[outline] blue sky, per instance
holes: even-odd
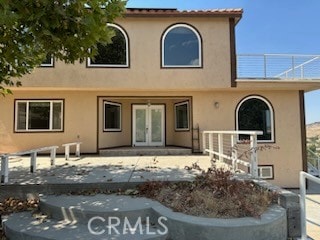
[[[180,10],[205,9],[224,8],[243,8],[244,12],[243,16],[236,28],[236,35],[237,53],[274,53],[297,54],[313,54],[320,55],[320,35],[319,18],[320,0],[129,0],[127,6],[128,7],[170,8],[177,8]],[[320,91],[318,90],[305,94],[306,112],[306,122],[309,123],[320,121]]]

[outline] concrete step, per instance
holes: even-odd
[[[113,195],[101,195],[92,196],[48,196],[41,199],[40,209],[48,214],[47,219],[40,215],[33,215],[29,212],[18,213],[10,215],[3,223],[3,227],[7,237],[12,240],[34,240],[55,239],[72,240],[76,239],[85,240],[140,239],[164,239],[187,240],[201,239],[205,240],[214,239],[234,240],[235,239],[258,240],[272,239],[273,240],[283,240],[287,239],[287,221],[286,210],[277,205],[272,206],[259,218],[249,218],[221,219],[190,216],[179,212],[175,212],[159,203],[143,198],[133,198],[129,196]]]
[[[101,149],[99,152],[100,155],[105,156],[157,156],[176,155],[190,155],[192,154],[192,150],[188,148],[174,147],[122,147],[124,148],[105,149]]]
[[[130,196],[113,194],[109,195],[102,194],[98,194],[93,196],[69,195],[62,195],[56,196],[54,195],[44,196],[40,198],[40,208],[41,212],[57,220],[65,220],[87,224],[90,219],[97,216],[101,217],[105,219],[112,217],[120,219],[121,223],[125,218],[133,222],[140,218],[143,220],[150,218],[153,214],[151,207],[160,206],[160,203],[146,198],[134,198]]]
[[[15,240],[26,239],[31,240],[54,239],[128,239],[166,239],[167,235],[164,228],[160,226],[158,221],[152,211],[152,207],[160,206],[160,203],[146,198],[132,198],[131,196],[98,194],[93,196],[71,195],[56,195],[42,196],[40,199],[40,211],[42,215],[33,215],[29,212],[18,213],[10,215],[3,223],[5,233],[8,238]]]
[[[163,229],[162,229],[144,224],[139,225],[136,229],[130,229],[129,225],[121,224],[108,229],[107,226],[107,222],[96,220],[94,225],[89,223],[90,229],[88,224],[84,224],[66,221],[62,221],[51,219],[36,218],[29,212],[22,212],[10,215],[7,219],[4,220],[3,228],[8,239],[13,240],[73,240],[77,239],[82,240],[108,240],[112,239],[123,240],[133,240],[150,239],[159,240],[166,239],[167,235],[162,233]],[[132,227],[136,223],[131,223]]]

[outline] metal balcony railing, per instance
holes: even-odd
[[[315,228],[320,230],[320,220],[318,217],[319,215],[313,215],[312,217],[308,216],[310,213],[312,211],[317,213],[320,209],[319,210],[320,205],[320,201],[316,199],[311,198],[307,196],[306,187],[306,180],[307,180],[311,181],[320,186],[320,179],[309,174],[305,172],[301,171],[300,174],[299,184],[300,186],[300,210],[301,236],[300,240],[305,240],[312,239],[307,236],[307,222]],[[309,211],[307,211],[306,204],[306,200],[307,200],[313,204],[310,207]],[[309,212],[309,214],[306,213]]]
[[[311,151],[313,150],[307,149],[307,157],[308,169],[308,173],[314,176],[320,176],[320,155],[318,153]]]
[[[244,78],[248,79],[252,78],[257,79],[273,79],[277,80],[286,79],[291,80],[316,79],[320,80],[320,55],[299,55],[277,54],[237,54],[237,78],[239,79]]]

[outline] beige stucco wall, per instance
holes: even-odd
[[[131,104],[147,104],[149,100],[153,104],[164,104],[166,109],[166,145],[171,145],[191,147],[191,130],[186,132],[174,132],[174,103],[180,101],[190,99],[181,94],[178,101],[174,94],[169,94],[161,92],[145,98],[146,94],[134,92],[130,93],[116,92],[68,91],[16,91],[13,96],[8,96],[0,100],[0,108],[6,113],[0,117],[0,152],[13,152],[53,145],[60,145],[67,142],[82,141],[82,152],[89,153],[95,153],[99,149],[121,146],[130,146],[132,143]],[[14,132],[14,99],[27,99],[31,100],[38,99],[64,99],[64,132],[58,132],[30,133]],[[118,102],[122,104],[122,132],[103,132],[103,100]],[[143,96],[142,100],[133,96]],[[57,152],[63,152],[62,148]],[[160,96],[155,99],[152,99],[156,96]],[[117,98],[112,98],[112,96],[117,96]],[[98,116],[98,107],[100,111]]]
[[[82,147],[82,151],[87,152],[95,152],[96,146],[96,138],[92,133],[97,131],[97,102],[95,94],[74,92],[15,92],[14,96],[9,96],[0,99],[0,107],[4,114],[0,118],[0,144],[0,152],[12,152],[19,151],[46,146],[57,145],[61,145],[62,143],[73,142],[79,140],[85,142]],[[64,132],[27,133],[14,133],[14,99],[64,99]]]
[[[149,103],[153,105],[165,105],[165,143],[167,146],[170,145],[187,147],[191,147],[191,130],[184,132],[176,132],[174,129],[174,102],[181,102],[181,98],[179,101],[173,99],[169,97],[162,97],[162,99],[154,99],[146,97],[140,98],[121,97],[115,98],[109,97],[105,97],[99,96],[99,110],[100,108],[99,117],[99,133],[98,138],[99,144],[99,149],[109,148],[123,146],[132,146],[132,104],[145,104]],[[109,101],[113,102],[120,103],[122,107],[122,130],[119,132],[103,132],[103,101]],[[187,100],[189,98],[184,98]]]
[[[167,123],[166,134],[168,145],[191,146],[191,132],[174,132],[173,113],[173,103],[183,100],[187,96],[192,97],[192,111],[193,126],[199,125],[201,130],[235,130],[235,109],[239,101],[248,95],[257,94],[267,98],[273,106],[275,114],[275,143],[271,146],[279,146],[278,150],[274,149],[258,153],[259,157],[259,164],[273,164],[275,169],[275,182],[285,187],[298,187],[298,173],[302,168],[301,137],[299,103],[299,96],[298,91],[243,91],[229,90],[231,91],[193,92],[155,92],[151,94],[147,92],[120,92],[68,91],[36,91],[30,92],[16,91],[13,96],[8,96],[0,99],[0,108],[2,112],[0,119],[0,152],[11,152],[52,145],[60,145],[64,143],[79,140],[83,142],[82,151],[88,153],[97,151],[97,142],[99,137],[99,148],[109,147],[103,144],[109,142],[114,146],[118,144],[125,145],[131,145],[131,103],[140,100],[123,99],[124,116],[127,120],[123,124],[124,132],[117,136],[118,133],[102,133],[102,116],[99,117],[99,127],[98,123],[98,96],[109,96],[110,100],[114,96],[140,96],[144,98],[139,102],[147,102],[148,98],[158,98],[151,101],[166,104],[166,119]],[[65,99],[65,105],[64,132],[54,133],[14,133],[14,99]],[[214,102],[219,102],[219,108],[214,107]],[[99,103],[102,108],[102,97]],[[163,95],[167,97],[162,99]]]
[[[57,61],[54,68],[37,68],[32,75],[24,76],[22,80],[24,86],[28,87],[95,88],[113,90],[160,89],[168,90],[171,89],[197,89],[226,88],[231,86],[230,47],[229,22],[228,18],[178,18],[170,17],[166,18],[129,18],[117,20],[117,23],[123,27],[129,36],[130,68],[87,68],[85,63],[81,64],[67,65]],[[198,30],[202,37],[203,68],[161,69],[161,37],[163,33],[168,27],[175,23],[186,23],[192,25]]]
[[[193,99],[194,124],[199,124],[201,130],[231,130],[235,129],[235,109],[239,101],[247,95],[257,94],[266,98],[270,101],[274,109],[275,119],[275,143],[269,145],[281,148],[258,152],[259,158],[259,164],[271,164],[275,166],[275,183],[279,183],[285,187],[298,187],[298,175],[302,167],[301,129],[300,124],[299,97],[298,91],[242,91],[240,92],[233,92],[232,94],[223,92],[202,93],[194,94]],[[219,102],[219,108],[214,108],[214,102]]]

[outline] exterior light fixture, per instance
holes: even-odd
[[[215,108],[219,108],[219,104],[220,106],[219,102],[215,101],[217,102],[214,102],[214,106]]]

